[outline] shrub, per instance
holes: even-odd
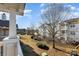
[[[31,36],[31,40],[32,39],[35,37]]]
[[[37,46],[42,49],[47,50],[49,50],[49,47],[44,43],[41,42],[37,43]]]

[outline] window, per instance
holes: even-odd
[[[62,31],[62,33],[65,33],[65,31]]]
[[[69,27],[75,27],[75,25],[73,24]]]
[[[70,34],[75,35],[75,32],[73,31],[70,32],[72,33]]]

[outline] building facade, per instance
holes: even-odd
[[[9,35],[9,22],[10,21],[6,20],[6,14],[4,12],[2,15],[2,19],[0,21],[0,41],[4,38]]]
[[[74,18],[76,19],[72,19],[64,21],[60,23],[60,27],[61,31],[60,29],[61,33],[61,38],[65,39],[64,40],[69,42],[70,40],[70,42],[73,41],[79,42],[79,18]]]
[[[0,19],[0,41],[3,41],[1,40],[9,35],[9,20],[7,20],[6,15],[4,12],[2,15],[2,19]],[[16,24],[17,29],[18,27],[18,25]]]
[[[62,43],[70,42],[74,41],[79,42],[79,18],[73,18],[75,19],[71,19],[63,21],[62,21],[56,24],[56,29],[54,30],[58,31],[56,35],[55,36],[57,37],[57,41],[59,38],[59,41],[64,42]],[[41,26],[44,28],[39,30],[41,34],[41,35],[45,35],[47,37],[48,36],[50,38],[49,32],[45,30],[46,29],[42,26],[44,25]]]

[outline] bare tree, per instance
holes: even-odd
[[[35,24],[31,23],[30,24],[30,29],[33,30],[35,29]]]
[[[57,24],[64,19],[67,19],[67,17],[66,17],[70,11],[70,9],[69,8],[65,8],[64,5],[65,4],[58,4],[55,3],[51,4],[47,4],[46,8],[44,10],[41,15],[42,19],[43,25],[45,28],[43,29],[45,29],[49,32],[50,36],[53,41],[53,48],[55,48],[55,44],[56,34],[58,33],[59,29],[57,29]]]

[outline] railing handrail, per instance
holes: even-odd
[[[17,51],[15,52],[17,52],[17,56],[23,56],[22,50],[20,44],[20,39],[18,35],[16,39],[17,44],[17,48],[16,46]],[[4,40],[9,40],[9,37],[5,37],[7,38],[4,38]],[[3,45],[3,47],[4,47],[4,46]],[[4,51],[3,50],[3,52],[4,52]]]
[[[23,56],[22,50],[20,44],[20,38],[21,37],[17,36],[18,38],[18,42],[17,47],[18,45],[17,49],[18,47],[18,56]]]

